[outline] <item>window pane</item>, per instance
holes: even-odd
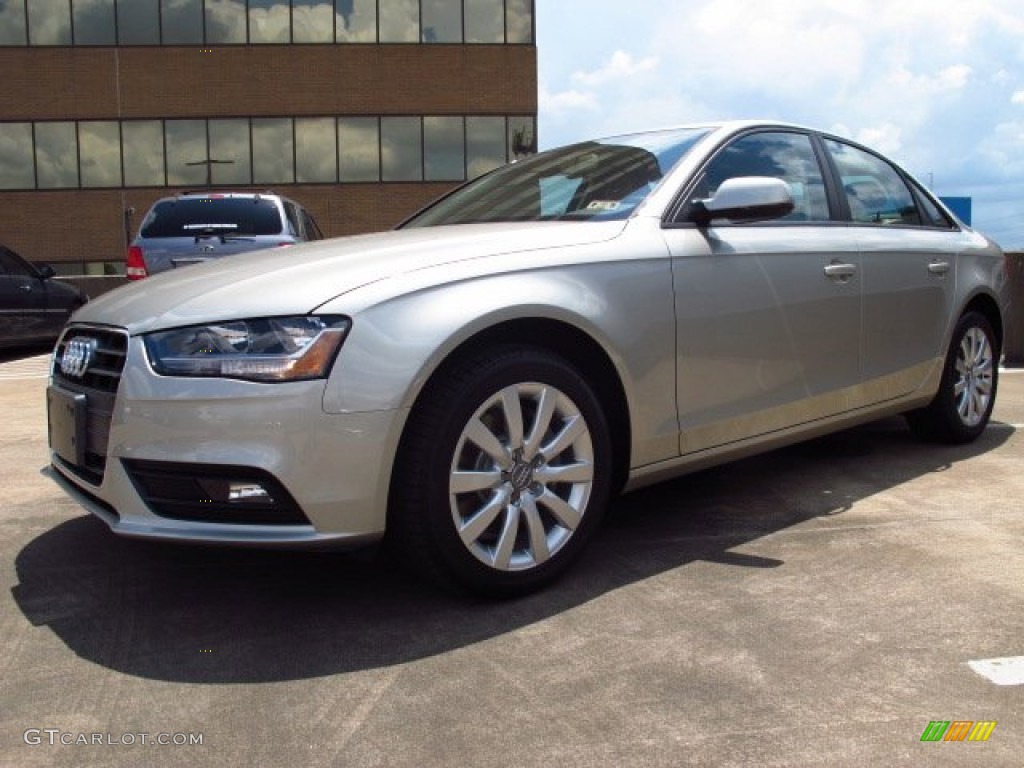
[[[334,12],[333,3],[325,0],[293,0],[293,43],[333,43],[334,23]]]
[[[0,189],[30,189],[35,187],[32,142],[32,124],[27,123],[0,123]]]
[[[421,119],[417,117],[383,117],[381,121],[381,139],[382,181],[422,181]]]
[[[131,2],[118,2],[117,7],[118,34],[120,45],[154,45],[159,44],[159,27],[158,0],[131,0]]]
[[[114,18],[114,0],[73,0],[74,40],[76,45],[113,45],[116,41]]]
[[[39,188],[66,188],[78,186],[78,172],[77,143],[75,133],[75,124],[70,122],[37,123],[35,127],[36,163],[38,184]]]
[[[465,0],[465,43],[504,43],[504,27],[503,0]]]
[[[312,119],[295,119],[296,161],[296,181],[300,183],[333,182],[337,181],[337,155],[336,122],[334,118],[316,118]]]
[[[422,40],[426,43],[458,43],[462,41],[462,0],[422,0]]]
[[[378,119],[370,117],[338,118],[338,140],[340,169],[340,181],[347,182],[380,181],[380,141]]]
[[[793,133],[773,133],[763,132],[740,138],[718,153],[708,166],[695,194],[699,198],[711,197],[723,182],[735,177],[756,176],[779,178],[788,184],[795,203],[794,211],[782,219],[794,221],[825,221],[830,218],[823,178],[816,156],[806,135]]]
[[[536,153],[537,149],[536,143],[534,121],[532,117],[509,117],[508,126],[508,160],[517,159]]]
[[[262,118],[252,120],[253,164],[253,172],[254,182],[259,184],[294,183],[293,159],[294,155],[294,143],[291,119]]]
[[[338,42],[351,42],[374,43],[377,38],[377,11],[376,0],[336,0],[336,33]]]
[[[465,151],[463,119],[459,117],[425,117],[423,121],[424,129],[424,145],[425,179],[432,181],[463,180],[465,176]]]
[[[167,181],[168,185],[201,186],[207,184],[207,168],[205,164],[198,164],[208,159],[206,136],[206,125],[204,120],[167,120],[165,126],[167,165]]]
[[[205,8],[206,20],[206,43],[211,44],[246,44],[246,9],[245,0],[206,0]]]
[[[208,124],[210,151],[210,159],[222,162],[212,164],[212,180],[214,185],[244,185],[251,184],[249,121],[244,119],[210,120]]]
[[[72,45],[71,34],[70,0],[28,0],[29,37],[30,45]]]
[[[506,127],[504,118],[496,117],[466,117],[467,170],[467,178],[472,179],[506,163]]]
[[[166,183],[164,157],[163,127],[159,120],[151,121],[130,121],[122,123],[122,133],[125,186],[164,186]]]
[[[11,45],[22,46],[27,44],[27,33],[24,3],[20,0],[4,0],[0,5],[0,45]]]
[[[249,34],[251,43],[290,43],[290,13],[288,0],[249,0]]]
[[[380,18],[380,42],[384,43],[419,42],[420,37],[418,5],[417,0],[379,0]]]
[[[121,147],[119,123],[112,121],[81,122],[78,127],[79,137],[80,167],[81,183],[83,187],[121,187]]]
[[[826,139],[825,143],[837,166],[853,220],[860,223],[920,225],[921,220],[911,193],[901,177],[889,164],[878,157],[847,144]]]
[[[533,42],[533,0],[506,0],[506,19],[507,43],[529,44]]]

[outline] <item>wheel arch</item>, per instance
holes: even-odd
[[[557,355],[574,367],[593,389],[603,408],[608,424],[612,446],[613,491],[621,490],[627,478],[630,461],[632,432],[628,401],[621,377],[612,360],[602,345],[590,335],[578,327],[559,319],[531,317],[506,320],[477,331],[461,341],[433,368],[416,394],[412,404],[412,413],[431,389],[432,383],[440,380],[453,365],[465,358],[492,347],[518,344],[544,350]]]
[[[1004,338],[1004,329],[1002,315],[997,302],[993,297],[985,293],[979,293],[972,297],[967,303],[960,314],[960,318],[972,311],[982,314],[988,321],[996,336],[1000,352],[1002,351]]]

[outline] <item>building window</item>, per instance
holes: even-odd
[[[127,121],[122,124],[122,135],[124,174],[124,186],[165,186],[167,181],[165,170],[163,124],[158,119],[148,121]]]
[[[72,44],[71,27],[70,0],[27,0],[29,44],[35,46],[66,46]]]
[[[248,20],[249,24],[249,39],[251,43],[290,43],[290,9],[288,0],[249,0]]]
[[[375,182],[380,180],[380,139],[379,120],[373,117],[338,118],[338,136],[339,180],[343,182]]]
[[[162,42],[166,45],[198,45],[204,43],[202,0],[161,0]]]
[[[294,163],[294,138],[292,120],[288,118],[253,118],[252,126],[253,181],[257,184],[289,184],[295,182]]]
[[[109,188],[122,186],[120,124],[115,121],[82,121],[78,125],[79,159],[80,166],[79,173],[82,187],[92,187]]]
[[[377,39],[377,0],[335,0],[335,19],[336,41],[340,43],[375,43]]]
[[[0,0],[0,46],[144,45],[344,44],[348,43],[533,44],[534,0]]]
[[[381,121],[381,164],[383,181],[418,181],[423,180],[421,119],[413,117],[383,117]]]
[[[504,0],[465,0],[464,8],[465,28],[465,43],[503,43],[505,39],[505,21],[503,8]]]
[[[415,43],[420,41],[419,3],[415,0],[378,0],[379,16],[379,43]]]
[[[117,27],[119,43],[123,45],[158,45],[160,41],[160,23],[159,0],[133,0],[129,2],[118,2],[117,7]]]
[[[337,181],[338,175],[336,124],[335,118],[296,118],[295,123],[296,175],[295,179],[296,183],[331,183]]]
[[[205,0],[205,25],[206,43],[212,45],[243,44],[247,43],[247,25],[246,4],[245,0]]]
[[[422,28],[422,43],[461,43],[463,39],[463,7],[462,0],[421,0]]]
[[[37,186],[41,189],[64,188],[73,188],[78,186],[78,168],[77,145],[75,133],[75,124],[71,122],[53,122],[51,123],[36,123],[34,133]]]
[[[238,118],[236,119],[216,119],[208,121],[208,128],[211,168],[211,180],[214,185],[246,185],[252,183],[250,126],[248,119]]]
[[[72,0],[73,37],[75,45],[116,45],[116,35],[114,17],[115,4],[114,0]]]
[[[0,123],[0,189],[30,189],[35,187],[35,174],[33,158],[33,148],[32,123]]]
[[[238,118],[55,122],[0,122],[0,190],[76,188],[240,186],[254,184],[322,184],[374,182],[459,181],[474,178],[502,164],[535,151],[535,121],[533,116],[365,116],[274,118]]]
[[[27,28],[24,3],[17,0],[9,0],[0,6],[0,46],[27,46]]]
[[[423,117],[424,149],[424,178],[428,181],[459,181],[465,179],[466,175],[464,118],[459,117]]]
[[[292,43],[306,43],[321,44],[334,42],[334,5],[327,0],[293,0],[292,7]]]

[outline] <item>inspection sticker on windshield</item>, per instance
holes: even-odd
[[[586,206],[587,210],[602,210],[606,211],[615,210],[619,205],[619,201],[611,201],[593,200]]]

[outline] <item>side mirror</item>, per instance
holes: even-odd
[[[712,198],[692,201],[690,219],[702,227],[717,219],[727,219],[733,221],[752,221],[777,219],[794,211],[795,204],[788,184],[780,179],[772,177],[739,177],[729,179],[721,184]]]
[[[35,269],[39,278],[43,280],[46,280],[54,277],[56,273],[51,265],[44,263],[32,263]]]

